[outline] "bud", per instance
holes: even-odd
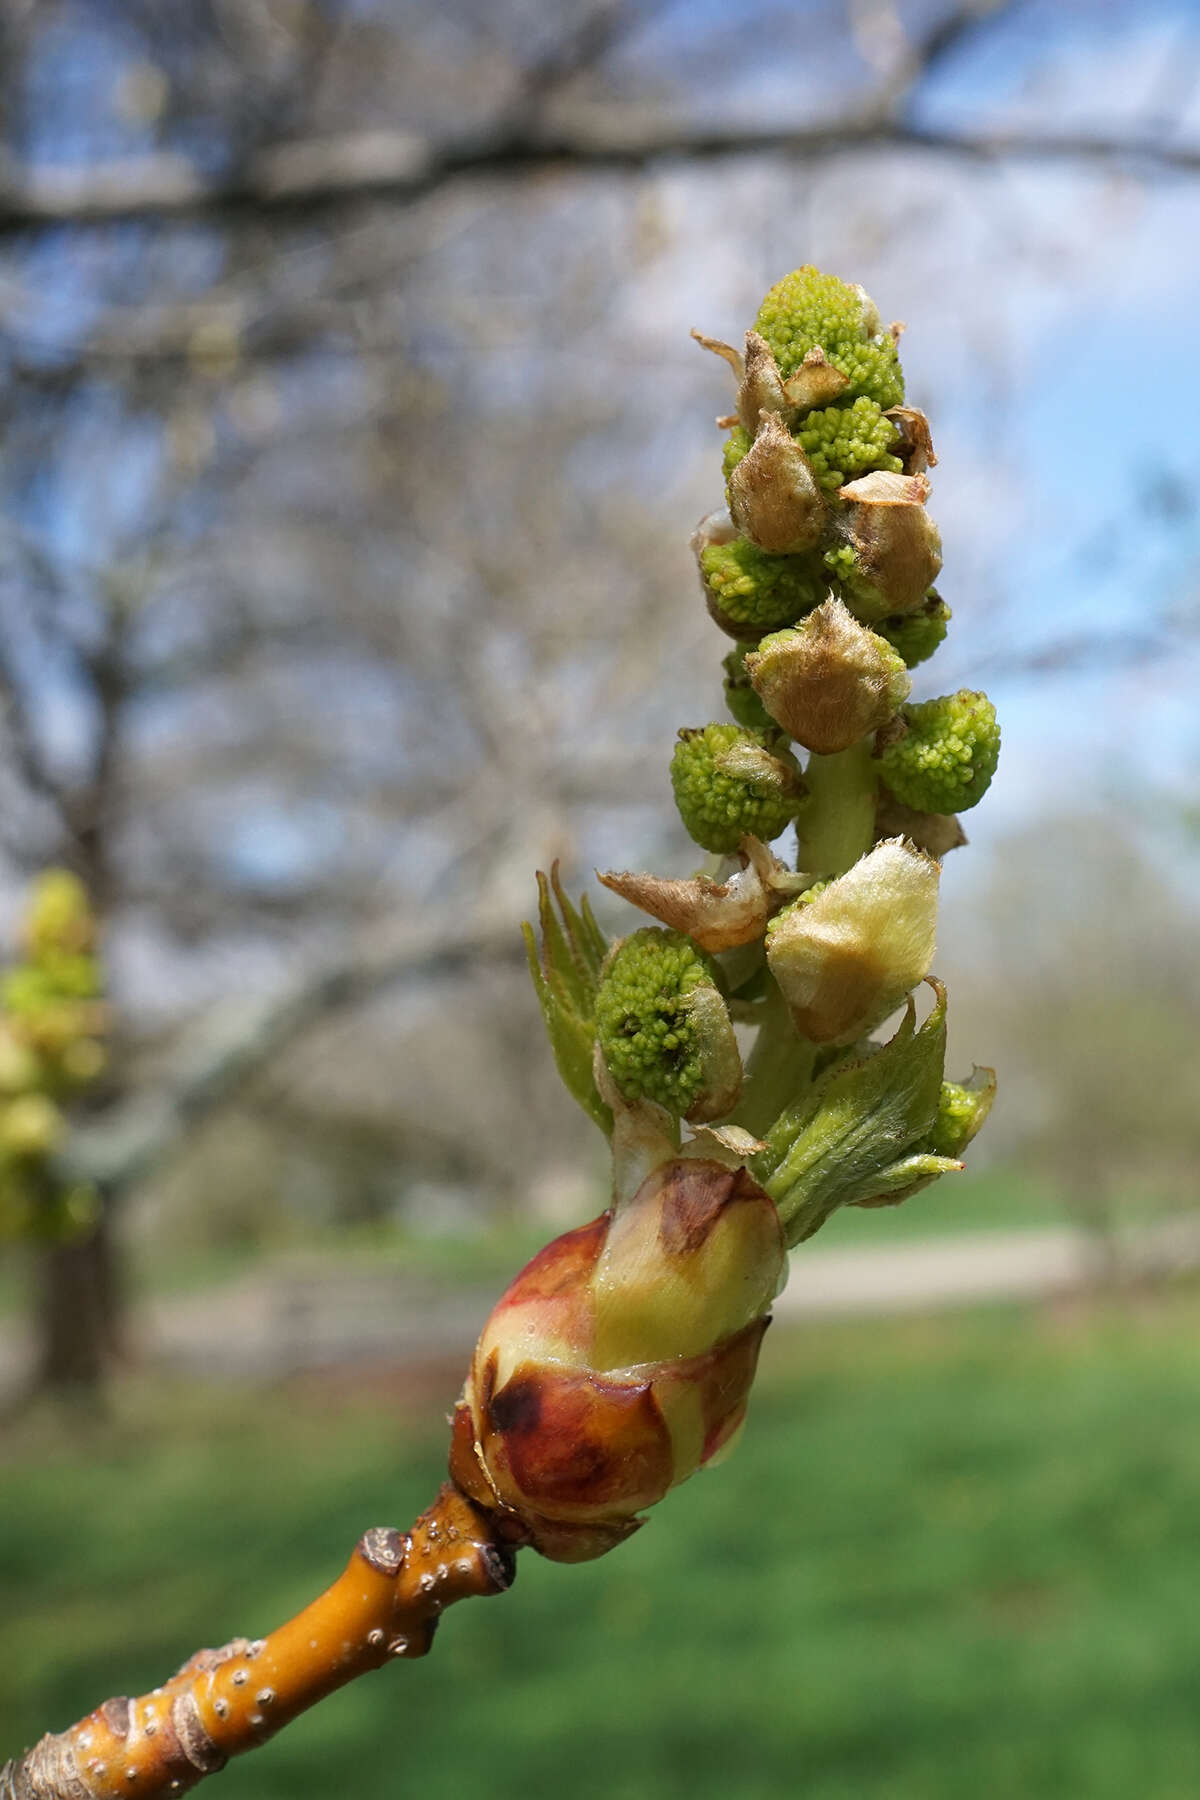
[[[766,940],[768,962],[800,1033],[818,1044],[852,1045],[889,1015],[928,972],[934,952],[939,867],[933,860],[900,839],[880,843],[849,870],[814,895],[791,904],[770,923]]]
[[[837,491],[845,505],[837,520],[842,543],[825,557],[829,568],[842,586],[854,613],[867,622],[917,610],[923,603],[941,567],[941,539],[924,506],[930,488],[923,474],[912,476],[877,470],[845,485]]]
[[[954,694],[942,696],[905,708],[888,743],[879,747],[881,774],[889,789],[902,803],[922,812],[951,814],[973,807],[985,794],[997,767],[1000,745],[1000,730],[993,705],[981,691],[961,690]]]
[[[851,385],[849,377],[828,360],[823,349],[818,345],[808,351],[798,366],[782,385],[786,402],[798,411],[807,411],[828,406],[841,399]]]
[[[674,796],[682,821],[697,845],[717,855],[733,854],[745,834],[768,842],[779,836],[800,808],[806,788],[795,764],[772,753],[762,735],[729,723],[715,722],[702,728],[682,729],[672,757],[670,774]]]
[[[763,412],[751,450],[733,468],[728,483],[730,511],[735,523],[761,549],[772,554],[792,554],[816,548],[824,532],[827,508],[815,471],[806,454],[774,412]]]
[[[609,1073],[625,1101],[647,1100],[690,1120],[715,1120],[732,1110],[740,1093],[742,1074],[740,1055],[728,1011],[716,985],[716,966],[683,932],[645,927],[615,945],[601,971],[595,1005],[596,1041]]]
[[[851,481],[877,471],[902,473],[902,461],[894,452],[897,434],[893,421],[871,400],[862,395],[849,402],[811,411],[796,427],[796,439],[808,458],[820,487],[831,495]]]
[[[746,335],[742,374],[737,395],[737,417],[743,428],[753,436],[759,429],[763,415],[785,413],[790,409],[779,369],[767,344],[758,333],[751,331]]]
[[[841,1206],[895,1203],[931,1178],[962,1166],[929,1150],[929,1137],[937,1117],[945,1054],[945,989],[931,979],[937,1001],[924,1024],[916,1030],[916,1009],[911,995],[903,1022],[889,1043],[835,1064],[796,1105],[785,1110],[767,1132],[763,1150],[750,1160],[751,1171],[778,1206],[789,1246],[807,1239]]]
[[[665,925],[683,933],[711,955],[761,939],[771,914],[810,883],[807,876],[790,869],[753,836],[745,836],[739,848],[740,869],[721,882],[703,875],[683,880],[670,880],[652,875],[627,872],[597,872],[601,883]]]
[[[786,382],[801,368],[815,348],[845,377],[847,394],[868,396],[882,407],[895,407],[904,400],[904,388],[896,347],[900,327],[884,330],[877,308],[861,286],[844,283],[807,265],[787,275],[766,294],[754,325],[769,347]]]
[[[472,1498],[506,1517],[514,1534],[554,1561],[584,1561],[605,1553],[644,1523],[638,1514],[727,1448],[741,1425],[772,1298],[784,1270],[784,1239],[775,1205],[740,1166],[686,1153],[658,1162],[628,1201],[541,1250],[502,1297],[480,1337],[454,1421],[450,1473]]]
[[[907,697],[911,687],[903,657],[884,640],[856,622],[842,602],[831,598],[794,628],[768,636],[744,660],[754,688],[767,709],[794,740],[822,755],[845,750],[888,721]]]
[[[794,623],[829,595],[831,576],[820,552],[794,556],[766,553],[748,537],[739,535],[727,510],[708,515],[692,534],[691,545],[697,557],[708,611],[716,625],[740,642],[755,641],[765,633]]]

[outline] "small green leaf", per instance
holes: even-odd
[[[936,1004],[919,1031],[915,1026],[915,1007],[911,999],[904,1019],[892,1040],[865,1058],[834,1064],[801,1102],[782,1113],[765,1136],[765,1149],[753,1160],[750,1171],[776,1202],[791,1245],[810,1237],[841,1205],[860,1204],[942,1170],[924,1166],[923,1144],[937,1116],[945,1052],[945,992],[935,981]],[[929,1165],[945,1160],[930,1156]]]
[[[585,902],[578,912],[564,894],[555,866],[549,879],[538,871],[540,946],[531,923],[523,926],[528,965],[558,1070],[570,1094],[607,1135],[612,1130],[612,1114],[596,1089],[593,1073],[597,976],[607,945]]]

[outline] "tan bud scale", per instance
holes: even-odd
[[[899,839],[882,842],[809,902],[795,904],[776,917],[767,936],[767,959],[801,1034],[819,1044],[852,1044],[884,1020],[928,973],[934,954],[939,867],[935,861]]]
[[[942,565],[940,535],[925,509],[930,486],[922,474],[907,475],[875,470],[837,490],[845,506],[841,522],[842,533],[855,554],[858,585],[875,595],[880,617],[911,612],[922,604]]]
[[[730,510],[735,524],[765,552],[790,555],[814,548],[823,536],[827,512],[826,503],[809,458],[775,413],[763,412],[753,445],[733,470],[729,479]]]
[[[858,623],[840,600],[831,597],[797,626],[767,636],[755,652],[746,653],[745,667],[766,709],[795,741],[822,755],[845,750],[891,719],[912,688],[903,658],[884,640]]]

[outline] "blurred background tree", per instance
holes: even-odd
[[[1003,1088],[990,1150],[1106,1213],[1134,1185],[1186,1205],[1198,1127],[1166,1101],[1190,1042],[1178,946],[1194,928],[1195,856],[1176,827],[1198,763],[1194,445],[1200,377],[1187,349],[1200,261],[1200,22],[1188,1],[814,0],[788,6],[570,0],[564,5],[242,0],[17,4],[5,8],[0,63],[0,361],[4,376],[0,525],[1,897],[11,920],[31,870],[60,861],[81,877],[102,922],[113,1009],[111,1068],[69,1151],[69,1171],[104,1197],[96,1232],[42,1253],[42,1372],[89,1388],[122,1348],[120,1256],[148,1243],[254,1247],[341,1220],[456,1231],[495,1215],[570,1214],[592,1167],[584,1124],[559,1103],[518,955],[533,867],[559,855],[574,886],[594,863],[688,863],[669,805],[664,732],[712,675],[682,523],[711,506],[724,383],[686,337],[692,324],[730,335],[771,279],[807,259],[857,280],[916,329],[905,347],[912,393],[937,424],[936,510],[969,669],[998,699],[1007,746],[973,869],[948,872],[947,918],[997,911],[1007,951],[943,946],[965,1043],[994,1050]],[[1029,887],[1018,826],[1057,846],[1055,888]],[[1060,821],[1084,803],[1097,824],[1083,856]],[[960,671],[934,665],[929,692],[956,685]]]

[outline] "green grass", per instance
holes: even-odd
[[[527,1221],[501,1221],[475,1234],[423,1236],[392,1226],[333,1227],[276,1244],[208,1248],[131,1245],[134,1288],[148,1294],[191,1292],[286,1262],[291,1267],[404,1272],[423,1287],[501,1286],[554,1233],[543,1224]],[[1049,1181],[1017,1168],[1006,1166],[945,1178],[901,1206],[874,1210],[848,1209],[834,1215],[821,1232],[819,1246],[853,1247],[986,1230],[1011,1230],[1067,1224],[1069,1217]],[[608,1196],[598,1187],[593,1210],[601,1211]]]
[[[569,1570],[524,1557],[513,1593],[448,1614],[430,1659],[368,1676],[218,1779],[224,1800],[418,1794],[425,1800],[571,1795],[571,1800],[944,1800],[977,1794],[989,1800],[1192,1800],[1200,1784],[1200,1430],[1200,1297],[1184,1293],[1155,1315],[1003,1313],[774,1332],[745,1438],[733,1460],[672,1495],[637,1538],[606,1560]],[[0,1501],[0,1744],[10,1748],[116,1693],[148,1688],[192,1648],[274,1623],[335,1572],[364,1525],[410,1518],[440,1478],[451,1371],[420,1393],[323,1385],[255,1393],[131,1391],[83,1448],[45,1418],[8,1436]]]

